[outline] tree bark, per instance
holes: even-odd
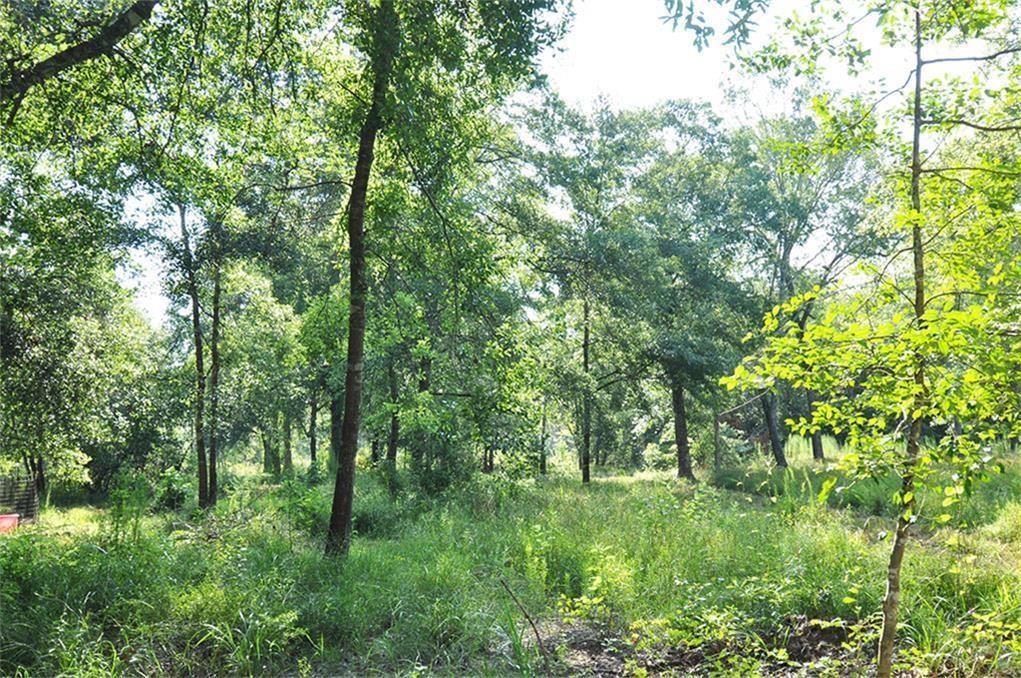
[[[390,427],[388,435],[386,453],[386,463],[394,469],[396,468],[396,464],[399,439],[399,417],[395,411],[390,418]]]
[[[591,390],[588,381],[590,374],[590,307],[587,297],[583,302],[583,369],[585,380],[583,395],[582,428],[582,450],[581,461],[582,483],[590,483],[591,451]]]
[[[391,408],[389,429],[385,457],[384,467],[386,484],[391,497],[395,497],[397,490],[396,465],[400,431],[398,408],[399,398],[399,385],[395,369],[391,361],[388,370],[389,391]]]
[[[814,431],[811,435],[811,443],[813,460],[818,461],[825,461],[822,439],[822,435],[821,431]],[[811,390],[807,390],[806,396],[809,412],[809,417],[811,417],[815,401],[815,395]]]
[[[777,405],[776,400],[772,395],[766,394],[761,398],[763,411],[771,450],[777,466],[784,469],[788,466],[783,447],[783,442],[777,420]]]
[[[221,327],[221,279],[219,242],[216,246],[217,261],[214,263],[210,349],[209,402],[208,498],[209,506],[216,505],[218,494],[218,477],[217,473],[219,420],[219,396],[220,354],[219,350]]]
[[[366,295],[364,226],[367,191],[374,155],[375,140],[382,125],[383,109],[389,88],[392,68],[397,48],[397,17],[392,0],[381,0],[373,18],[374,26],[372,63],[373,88],[370,106],[360,131],[359,147],[348,207],[348,225],[350,276],[349,322],[344,412],[341,434],[341,446],[325,552],[344,556],[349,549],[350,541],[355,468],[360,422],[366,314]]]
[[[694,481],[695,479],[692,469],[688,437],[685,402],[683,385],[679,379],[672,379],[671,386],[672,405],[674,417],[674,429],[676,442],[677,460],[677,478],[684,478]]]
[[[714,427],[714,458],[713,462],[715,471],[719,471],[721,464],[721,440],[720,421],[719,414],[714,411],[714,419],[713,423]]]
[[[335,466],[341,457],[342,443],[342,434],[344,410],[344,401],[340,394],[331,393],[330,406],[330,459]]]
[[[187,290],[190,300],[193,341],[195,353],[194,412],[193,429],[197,462],[198,484],[198,498],[199,506],[204,508],[209,505],[208,488],[208,477],[204,420],[205,390],[205,373],[203,355],[203,340],[201,326],[201,312],[196,272],[196,263],[192,254],[186,216],[186,207],[182,204],[178,205]]]
[[[45,463],[42,456],[33,455],[33,461],[31,469],[31,475],[34,482],[38,497],[44,497],[47,491],[48,485],[45,469]]]
[[[486,445],[483,451],[483,462],[482,469],[483,473],[491,473],[494,469],[494,445],[491,443]]]
[[[426,454],[428,445],[428,435],[418,428],[411,442],[410,448],[412,459],[412,468],[417,472],[421,470],[425,464],[429,463],[426,458]],[[421,358],[419,366],[418,393],[422,394],[429,392],[431,381],[431,358],[427,355]]]
[[[391,408],[390,425],[387,442],[386,459],[388,464],[396,468],[396,463],[400,431],[398,408],[399,396],[399,386],[396,373],[391,364],[388,374],[389,382]]]
[[[282,472],[281,461],[281,451],[277,441],[274,437],[272,440],[271,450],[272,454],[271,460],[272,466],[272,471],[274,478],[279,479]],[[276,426],[280,426],[278,430],[283,431],[284,427],[281,424],[280,418],[279,414],[276,418]]]
[[[311,390],[309,402],[309,444],[310,464],[314,467],[317,461],[317,435],[318,401],[318,385],[314,385]]]
[[[825,461],[825,459],[821,432],[817,431],[811,434],[811,443],[813,456],[813,460],[818,461]]]
[[[290,414],[285,414],[283,425],[283,469],[284,473],[293,473],[293,468],[292,432],[292,422]]]
[[[539,473],[543,475],[547,474],[547,444],[548,430],[546,406],[546,400],[544,396],[542,410],[540,446],[539,455]]]
[[[263,448],[263,472],[267,474],[271,474],[273,469],[272,458],[272,444],[271,435],[268,429],[264,428],[261,432],[261,437]]]
[[[0,85],[0,107],[12,102],[16,108],[30,88],[58,75],[64,71],[81,63],[112,53],[117,44],[138,28],[144,22],[149,20],[158,0],[138,0],[106,26],[94,37],[60,51],[44,60],[31,65],[27,68],[14,70],[8,80]]]
[[[913,416],[906,443],[906,459],[902,479],[901,495],[904,500],[898,520],[887,572],[887,587],[883,602],[883,621],[878,651],[877,674],[880,678],[889,678],[892,674],[895,639],[900,600],[900,573],[915,505],[913,488],[915,467],[919,456],[923,422],[921,418]],[[915,58],[910,200],[914,218],[912,237],[914,298],[913,308],[918,328],[924,327],[925,297],[924,250],[921,223],[921,185],[922,164],[920,146],[922,119],[922,35],[920,6],[915,6]],[[918,410],[925,407],[925,363],[922,355],[916,351],[913,357],[914,367],[913,380],[916,388],[913,409]]]

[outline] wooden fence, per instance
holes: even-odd
[[[26,476],[0,477],[0,514],[13,513],[20,513],[20,522],[34,522],[38,519],[39,511],[39,500],[33,480]]]

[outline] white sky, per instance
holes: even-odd
[[[586,108],[602,94],[614,108],[634,108],[651,106],[668,99],[699,99],[721,104],[724,87],[720,85],[728,73],[725,48],[714,45],[700,53],[694,46],[692,34],[681,29],[675,30],[661,19],[665,12],[663,0],[576,0],[574,21],[569,33],[561,43],[561,51],[548,53],[542,61],[543,70],[548,74],[552,86],[571,105]]]
[[[130,252],[131,260],[129,265],[118,269],[118,277],[122,284],[134,290],[134,301],[153,325],[159,326],[165,322],[170,300],[164,295],[161,282],[165,274],[166,266],[154,246],[151,251],[135,249]],[[126,214],[128,219],[138,224],[146,224],[151,226],[157,221],[161,222],[165,219],[159,215],[154,200],[149,196],[131,196],[126,203]],[[163,227],[152,230],[163,231]]]

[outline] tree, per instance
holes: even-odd
[[[608,306],[607,291],[612,287],[613,261],[621,256],[617,233],[625,217],[632,187],[653,149],[654,116],[646,111],[613,112],[604,104],[589,117],[569,109],[555,97],[550,97],[540,110],[532,110],[525,121],[537,140],[530,152],[530,160],[548,190],[548,200],[569,214],[549,236],[540,268],[555,278],[558,291],[572,306],[571,312],[576,318],[581,367],[575,390],[579,397],[580,467],[584,484],[589,482],[592,459],[593,407],[599,380],[593,373],[596,362],[593,345],[598,339],[602,347],[603,337],[593,338],[594,327],[601,323],[606,333],[621,332],[625,329],[615,324]]]
[[[82,63],[105,56],[110,57],[121,42],[150,18],[157,0],[137,0],[112,18],[96,35],[89,37],[27,65],[22,64],[27,55],[31,55],[36,46],[32,44],[32,49],[11,50],[12,45],[0,45],[4,52],[12,51],[17,57],[5,60],[5,70],[0,71],[0,109],[7,109],[7,122],[9,126],[30,89]],[[33,22],[29,17],[15,17],[0,17],[0,21],[6,19],[12,24],[19,23],[23,29]]]
[[[747,231],[747,262],[761,276],[764,310],[818,285],[822,289],[833,283],[856,262],[877,255],[890,243],[866,221],[868,207],[867,194],[876,183],[875,160],[863,149],[838,149],[828,146],[823,128],[802,113],[796,112],[781,118],[764,119],[753,127],[740,130],[733,136],[734,170],[731,180],[734,196],[733,207],[735,219],[742,220]],[[779,467],[786,466],[776,398],[768,393],[760,398],[772,451]],[[823,459],[821,431],[811,434],[814,459]],[[795,322],[806,323],[813,309],[805,306]],[[805,109],[804,92],[795,100],[796,111]],[[813,397],[810,391],[802,396],[810,408]]]
[[[51,478],[73,482],[87,479],[80,442],[103,417],[98,402],[102,397],[103,345],[108,327],[96,327],[94,318],[110,317],[110,331],[115,333],[118,292],[112,273],[116,255],[130,240],[118,217],[118,202],[97,186],[81,186],[58,167],[49,172],[35,171],[30,156],[13,151],[0,157],[5,172],[0,184],[0,459],[22,466],[42,492]]]
[[[369,107],[360,131],[358,153],[348,206],[349,292],[347,363],[345,386],[344,415],[333,502],[327,538],[327,552],[346,553],[349,545],[354,476],[359,433],[366,311],[365,247],[364,239],[366,199],[377,134],[381,127],[396,53],[399,48],[398,19],[392,0],[382,0],[372,14],[370,22],[370,69],[372,81]]]
[[[436,110],[437,94],[456,97],[455,92],[463,87],[461,102],[470,108],[490,105],[529,74],[537,51],[557,34],[557,28],[548,24],[544,13],[555,5],[546,1],[489,5],[452,3],[429,7],[416,2],[398,3],[393,0],[382,0],[377,7],[364,8],[360,3],[349,7],[355,42],[367,59],[364,79],[369,93],[359,133],[359,147],[347,213],[348,250],[350,285],[344,409],[341,448],[326,544],[328,553],[345,554],[350,544],[351,515],[363,379],[367,284],[365,276],[365,219],[368,190],[377,137],[387,118],[397,117],[396,129],[414,130]],[[415,117],[401,119],[402,111]]]
[[[627,284],[615,306],[629,311],[630,323],[641,324],[644,354],[659,367],[669,392],[673,414],[678,477],[694,479],[688,441],[688,416],[685,392],[704,397],[707,387],[737,360],[736,348],[752,314],[753,296],[740,284],[738,272],[742,256],[748,247],[744,218],[734,218],[733,193],[734,176],[742,165],[725,135],[717,129],[717,119],[706,109],[677,101],[664,107],[664,128],[671,131],[674,147],[661,150],[636,185],[637,200],[633,212],[632,258],[627,265]]]
[[[901,567],[912,527],[920,519],[915,496],[922,486],[938,486],[951,500],[967,492],[991,460],[987,441],[1016,425],[1015,414],[1002,408],[1003,399],[1010,396],[1014,361],[1003,335],[1002,286],[1015,277],[1016,259],[974,257],[1013,230],[1004,219],[1001,186],[984,180],[971,185],[957,173],[979,174],[1005,171],[985,165],[973,150],[949,154],[925,147],[927,128],[953,135],[964,127],[986,135],[1017,128],[990,101],[1010,94],[992,88],[962,95],[923,80],[930,65],[950,62],[992,69],[1018,49],[998,37],[1009,16],[1005,3],[944,5],[893,2],[867,8],[878,19],[886,42],[910,48],[912,67],[903,84],[869,103],[857,97],[843,102],[819,102],[831,141],[839,148],[853,143],[880,146],[889,141],[891,156],[901,164],[887,192],[900,206],[886,215],[888,228],[903,238],[885,260],[870,270],[872,281],[866,292],[846,292],[828,301],[823,317],[802,327],[782,320],[820,298],[818,289],[799,296],[768,313],[763,330],[769,335],[764,353],[737,370],[731,383],[770,385],[780,380],[821,394],[810,416],[800,419],[799,429],[808,432],[822,426],[845,432],[855,452],[842,460],[850,473],[862,478],[892,472],[901,480],[894,500],[899,507],[889,562],[877,662],[879,676],[891,676],[900,596]],[[867,64],[867,55],[853,38],[854,23],[843,27],[839,45],[826,41],[830,28],[819,23],[796,33],[813,55],[829,48],[853,64]],[[807,55],[785,52],[778,40],[762,51],[760,64],[771,67],[815,68],[804,60]],[[977,37],[989,43],[989,52],[972,57],[930,57],[932,51]],[[878,103],[912,85],[906,108],[883,111]],[[907,153],[896,132],[906,111],[910,136]],[[903,254],[911,254],[908,265],[898,265]],[[949,159],[957,171],[941,165]],[[960,264],[970,260],[971,272]]]

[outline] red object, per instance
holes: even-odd
[[[19,523],[20,514],[15,513],[13,514],[0,514],[0,533],[10,532],[17,528]]]

